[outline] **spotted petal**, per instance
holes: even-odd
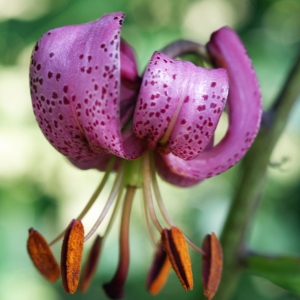
[[[186,186],[194,184],[206,178],[212,177],[225,171],[231,167],[241,159],[253,142],[259,129],[262,111],[261,95],[258,81],[251,62],[243,45],[237,34],[231,29],[227,27],[223,27],[212,35],[210,42],[207,45],[207,49],[213,63],[217,67],[223,67],[227,70],[229,78],[229,94],[228,99],[229,123],[229,129],[222,141],[214,147],[200,154],[196,159],[189,161],[185,161],[172,154],[156,156],[158,170],[162,177],[171,183]]]
[[[134,131],[139,138],[147,138],[149,149],[155,149],[164,154],[172,153],[180,158],[188,160],[195,158],[205,149],[212,137],[226,102],[228,91],[228,79],[226,69],[214,69],[208,70],[185,61],[174,60],[170,58],[162,53],[156,52],[153,55],[144,75],[136,108],[134,118]]]
[[[131,106],[127,99],[133,94],[121,84],[121,79],[127,82],[135,82],[137,78],[137,71],[133,53],[129,46],[120,40],[120,32],[124,18],[124,13],[108,14],[93,22],[80,25],[68,26],[51,30],[44,35],[37,44],[33,52],[30,70],[32,101],[35,115],[41,129],[51,144],[60,152],[66,156],[72,161],[92,166],[97,157],[109,153],[129,159],[137,158],[143,150],[142,141],[127,132],[126,139],[121,133],[122,127],[121,116],[123,101],[127,106],[123,109],[125,116],[127,108],[133,110],[134,98]]]

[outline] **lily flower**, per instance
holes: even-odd
[[[156,250],[154,262],[148,275],[147,286],[150,293],[155,294],[162,288],[171,265],[185,290],[193,288],[192,270],[187,245],[203,255],[203,282],[207,299],[212,299],[220,280],[222,265],[222,253],[220,245],[214,233],[205,238],[202,249],[187,238],[175,224],[166,211],[158,186],[156,172],[169,183],[179,186],[189,186],[225,171],[241,159],[251,145],[258,131],[261,115],[261,98],[257,79],[243,45],[234,31],[228,28],[223,28],[213,34],[210,41],[206,46],[210,62],[214,68],[208,69],[196,66],[191,63],[174,59],[161,52],[154,53],[141,79],[138,75],[133,49],[119,37],[125,14],[121,13],[110,13],[91,23],[62,27],[48,31],[37,43],[32,54],[30,70],[30,84],[33,109],[38,123],[47,140],[74,165],[82,169],[95,168],[105,172],[102,181],[80,214],[73,220],[65,231],[49,243],[34,229],[29,230],[28,251],[35,265],[48,280],[56,281],[61,273],[64,288],[67,293],[75,293],[79,280],[83,245],[97,230],[107,216],[108,211],[113,210],[103,236],[97,236],[86,264],[81,286],[82,291],[86,290],[95,271],[102,244],[115,217],[118,208],[123,199],[120,234],[119,266],[111,282],[104,285],[105,292],[112,300],[124,297],[124,287],[129,265],[129,225],[131,209],[136,190],[141,187],[143,191],[146,225]],[[115,180],[109,197],[93,227],[85,234],[81,220],[97,199],[111,172],[116,172]],[[213,144],[214,131],[227,102],[229,117],[229,131],[218,145]],[[61,268],[57,264],[50,247],[64,236],[61,257]],[[157,201],[166,225],[162,224],[157,218],[153,198]],[[151,221],[161,237],[158,242]]]

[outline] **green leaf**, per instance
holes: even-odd
[[[300,256],[267,256],[255,254],[250,254],[246,259],[247,270],[254,274],[265,278],[271,281],[279,286],[288,290],[300,296]]]

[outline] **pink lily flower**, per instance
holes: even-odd
[[[232,29],[225,27],[215,32],[206,46],[211,62],[215,68],[209,69],[198,67],[188,62],[173,59],[160,52],[154,53],[141,79],[138,75],[134,53],[130,46],[119,37],[124,18],[124,13],[112,13],[90,23],[59,28],[51,30],[40,39],[33,52],[30,69],[30,80],[33,109],[40,128],[50,143],[76,166],[82,169],[95,168],[106,171],[104,178],[86,206],[76,219],[81,220],[97,198],[111,171],[118,171],[111,193],[99,218],[84,240],[88,240],[98,228],[116,199],[112,220],[125,189],[120,235],[120,255],[118,269],[112,281],[104,286],[107,295],[114,300],[124,296],[123,289],[129,265],[129,243],[128,238],[130,211],[136,189],[142,187],[144,195],[147,227],[155,245],[157,240],[149,221],[149,216],[161,236],[154,265],[148,275],[147,287],[151,293],[156,294],[165,282],[168,266],[165,262],[169,260],[185,290],[193,288],[192,273],[186,243],[204,256],[208,265],[216,262],[208,261],[207,251],[218,249],[217,269],[221,270],[221,249],[214,234],[206,239],[205,252],[188,239],[174,224],[164,207],[156,179],[156,171],[165,181],[178,186],[189,186],[226,171],[241,159],[251,145],[258,131],[261,118],[261,97],[258,82],[250,60],[241,41]],[[68,247],[68,241],[73,241],[73,236],[84,237],[83,233],[76,235],[72,226],[82,229],[79,221],[71,223],[65,234],[62,253],[62,277],[65,290],[71,293],[75,292],[80,277],[69,279],[68,265],[72,252]],[[214,133],[226,103],[229,115],[229,130],[220,143],[213,145]],[[97,237],[97,245],[90,256],[87,266],[84,277],[82,290],[86,290],[98,259],[100,243]],[[32,249],[39,243],[31,241],[40,237],[31,229],[28,248],[33,261],[46,278],[57,279],[57,275],[45,276],[45,265],[40,266]],[[157,219],[153,202],[152,189],[166,223],[170,230],[165,228]],[[217,289],[221,274],[209,275],[217,277],[215,285]],[[215,291],[205,293],[209,300]],[[163,258],[164,263],[158,263],[157,255]],[[51,243],[58,241],[62,234]]]

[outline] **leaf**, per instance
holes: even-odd
[[[265,278],[271,281],[279,286],[288,290],[300,296],[300,256],[269,256],[257,254],[250,254],[246,260],[247,268],[250,272],[254,274]]]

